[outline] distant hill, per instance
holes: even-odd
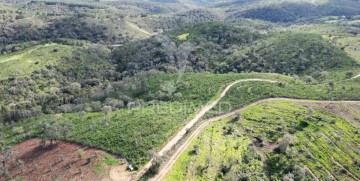
[[[360,15],[360,3],[356,0],[343,0],[341,1],[331,1],[327,3],[318,5],[311,3],[305,3],[295,2],[297,3],[289,2],[285,2],[278,4],[273,4],[262,6],[255,6],[247,10],[238,12],[233,14],[232,16],[237,17],[242,17],[255,19],[259,19],[272,22],[292,22],[304,19],[312,19],[323,16],[343,16]]]

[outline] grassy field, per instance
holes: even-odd
[[[40,45],[7,55],[0,56],[0,80],[5,79],[11,75],[15,74],[19,76],[25,76],[29,75],[36,70],[38,70],[52,63],[56,64],[60,59],[60,58],[65,56],[71,54],[72,51],[70,46],[55,44],[48,44],[44,45]]]
[[[297,103],[285,101],[273,101],[248,108],[243,111],[238,119],[228,119],[213,123],[203,132],[181,156],[165,180],[232,180],[236,178],[255,180],[281,180],[285,178],[293,178],[311,180],[315,177],[321,180],[335,179],[342,180],[356,180],[360,177],[359,150],[360,136],[358,130],[360,129],[359,124],[341,117],[323,109],[314,103]],[[345,111],[351,119],[360,117],[357,110],[360,105],[342,103],[332,105]]]
[[[323,37],[333,43],[338,47],[342,49],[347,53],[354,59],[360,63],[360,37],[358,36],[334,36],[324,35]]]
[[[184,33],[186,34],[182,34],[178,36],[177,35],[177,39],[182,41],[187,40],[187,39],[190,34],[191,33]]]

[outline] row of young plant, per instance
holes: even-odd
[[[250,107],[245,110],[237,117],[212,123],[188,148],[180,157],[177,162],[164,180],[195,180],[210,179],[235,180],[239,179],[244,180],[312,180],[318,179],[323,180],[333,179],[346,180],[356,180],[360,174],[360,159],[357,148],[360,141],[359,128],[347,120],[322,109],[317,108],[317,104],[306,103],[302,104],[285,101],[274,101]]]

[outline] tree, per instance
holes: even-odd
[[[304,80],[307,84],[312,84],[316,82],[316,80],[311,76],[306,76],[305,75]]]
[[[347,72],[346,74],[346,78],[349,79],[350,79],[354,76],[353,72]]]
[[[24,171],[25,163],[24,161],[20,160],[16,160],[15,164],[22,173]]]
[[[328,92],[334,91],[335,89],[335,83],[333,82],[329,82],[328,85]]]
[[[68,136],[73,129],[74,126],[73,123],[68,121],[69,122],[66,122],[60,123],[58,127],[60,135],[63,139],[67,139],[68,137]]]
[[[288,173],[290,174],[286,174],[283,178],[283,181],[294,181],[294,175],[292,173]]]
[[[280,153],[286,153],[288,149],[288,146],[293,143],[293,139],[294,139],[290,134],[286,134],[279,143],[278,147],[276,148],[278,149]]]
[[[45,123],[40,123],[38,126],[39,131],[43,132],[42,133],[41,136],[42,140],[41,143],[42,147],[44,147],[46,146],[46,142],[49,138],[51,146],[54,140],[58,140],[60,138],[60,134],[58,125],[54,122],[49,123],[51,124]]]
[[[320,74],[320,78],[323,80],[325,80],[329,77],[329,73],[326,71],[322,71]]]
[[[81,112],[80,110],[79,116],[80,120],[82,120],[86,114],[86,111],[82,110]]]
[[[200,152],[200,147],[198,145],[194,145],[192,150],[191,153],[195,155],[198,155]]]
[[[104,106],[102,109],[102,110],[105,114],[106,120],[107,121],[109,122],[111,117],[111,113],[112,109],[111,106]]]
[[[59,128],[58,130],[58,125],[54,124],[52,124],[52,126],[51,124],[45,132],[45,136],[46,134],[47,139],[50,139],[50,143],[52,146],[53,141],[55,141],[59,139],[60,137]]]
[[[295,165],[293,173],[294,175],[294,180],[299,181],[303,181],[306,177],[306,169],[297,165]]]

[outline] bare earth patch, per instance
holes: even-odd
[[[360,103],[345,103],[347,104],[341,103],[332,103],[322,102],[319,102],[315,103],[299,103],[301,104],[309,107],[313,107],[313,106],[321,108],[330,112],[336,115],[338,115],[350,121],[350,122],[354,127],[359,128],[360,128],[360,124],[359,120],[357,116],[359,112],[360,108]]]
[[[0,180],[5,180],[11,178],[17,180],[17,179],[28,180],[85,180],[89,181],[94,180],[102,180],[100,179],[107,176],[103,173],[108,173],[111,168],[105,168],[99,169],[99,164],[103,157],[102,152],[98,150],[77,144],[58,141],[58,142],[51,145],[49,141],[46,147],[44,148],[40,146],[41,139],[34,138],[14,146],[12,150],[14,153],[6,166],[9,171],[8,177],[4,176],[0,177]],[[99,170],[105,172],[99,174]],[[0,168],[3,168],[2,164]]]

